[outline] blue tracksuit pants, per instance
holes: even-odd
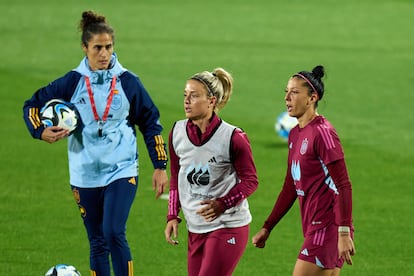
[[[92,188],[80,188],[72,185],[72,191],[81,213],[88,237],[90,246],[90,259],[91,275],[102,276],[110,276],[110,261],[111,258],[113,270],[116,276],[128,276],[133,275],[132,259],[129,247],[126,238],[126,224],[130,209],[136,194],[138,182],[138,177],[127,178],[119,179],[104,187]]]

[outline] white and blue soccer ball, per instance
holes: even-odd
[[[296,118],[294,117],[289,116],[287,112],[285,111],[284,111],[277,116],[275,124],[275,129],[276,133],[283,139],[287,141],[290,130],[297,125],[298,122]]]
[[[45,127],[58,126],[68,130],[72,133],[80,124],[80,117],[75,107],[72,103],[66,102],[60,99],[53,99],[48,101],[40,111],[40,118],[42,122]]]
[[[46,272],[45,276],[81,276],[81,274],[74,266],[65,264],[57,264],[52,267]]]

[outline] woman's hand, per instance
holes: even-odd
[[[203,217],[206,222],[210,222],[214,220],[221,215],[224,211],[224,209],[222,205],[219,201],[215,200],[204,200],[200,202],[200,204],[205,206],[196,211],[197,214]]]
[[[51,144],[56,142],[67,137],[69,134],[69,130],[56,126],[53,126],[45,128],[41,135],[41,139]]]
[[[254,236],[253,235],[252,242],[255,247],[262,248],[266,247],[265,246],[265,244],[270,234],[270,233],[267,229],[263,228]]]
[[[172,245],[178,245],[179,241],[175,240],[178,236],[178,227],[179,223],[177,219],[173,219],[169,221],[168,222],[164,232],[165,233],[165,237],[167,242]],[[173,239],[172,237],[173,235]]]
[[[165,169],[155,169],[153,174],[152,181],[152,187],[155,192],[156,190],[156,196],[157,200],[159,198],[161,194],[163,194],[167,187],[168,183],[168,177]]]
[[[354,243],[351,237],[350,233],[338,233],[338,251],[339,257],[343,257],[346,262],[348,265],[352,265],[352,260],[351,256],[352,256],[356,253]]]

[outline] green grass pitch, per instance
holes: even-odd
[[[140,76],[161,111],[165,140],[174,121],[183,118],[183,90],[186,79],[194,73],[220,66],[231,72],[235,80],[234,94],[231,100],[220,114],[222,118],[243,128],[247,133],[251,142],[260,182],[258,190],[249,199],[253,219],[250,237],[258,231],[271,209],[282,184],[285,171],[287,150],[285,143],[276,136],[273,126],[276,116],[284,110],[283,93],[289,75],[304,69],[309,70],[317,64],[323,64],[327,71],[325,99],[319,104],[319,111],[333,123],[341,138],[353,187],[356,255],[353,266],[345,266],[341,275],[414,275],[413,181],[414,177],[413,85],[414,81],[414,35],[412,18],[414,2],[408,0],[290,1],[275,0],[193,1],[188,0],[60,1],[45,0],[33,1],[0,1],[1,58],[0,69],[1,142],[0,147],[0,275],[42,275],[55,263],[70,263],[89,276],[87,237],[69,188],[65,140],[51,145],[30,138],[22,119],[22,104],[35,90],[77,66],[83,56],[77,26],[82,10],[92,9],[107,16],[116,33],[115,49],[123,65]],[[167,209],[167,200],[155,200],[151,185],[152,169],[140,135],[140,177],[139,188],[129,219],[127,233],[133,256],[136,275],[186,275],[186,231],[184,223],[180,225],[180,245],[174,248],[166,243],[163,234]],[[249,243],[234,275],[290,275],[302,240],[298,208],[296,203],[293,208],[273,231],[265,249],[256,249]]]

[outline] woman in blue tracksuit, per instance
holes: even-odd
[[[159,121],[159,112],[138,77],[121,66],[114,52],[114,31],[107,23],[105,17],[90,11],[84,11],[80,23],[82,34],[82,48],[86,55],[77,68],[36,91],[33,96],[24,103],[23,111],[26,124],[33,137],[52,143],[67,137],[70,179],[73,194],[82,216],[90,244],[90,265],[92,275],[110,275],[110,258],[114,273],[119,276],[133,275],[132,259],[126,237],[126,223],[138,184],[138,157],[135,126],[136,124],[143,136],[155,169],[152,182],[157,198],[163,193],[168,181],[165,170],[167,161],[165,144],[161,135],[162,127]],[[75,105],[81,117],[82,126],[69,136],[69,131],[56,126],[45,128],[39,119],[39,111],[44,104],[51,99],[62,99]]]

